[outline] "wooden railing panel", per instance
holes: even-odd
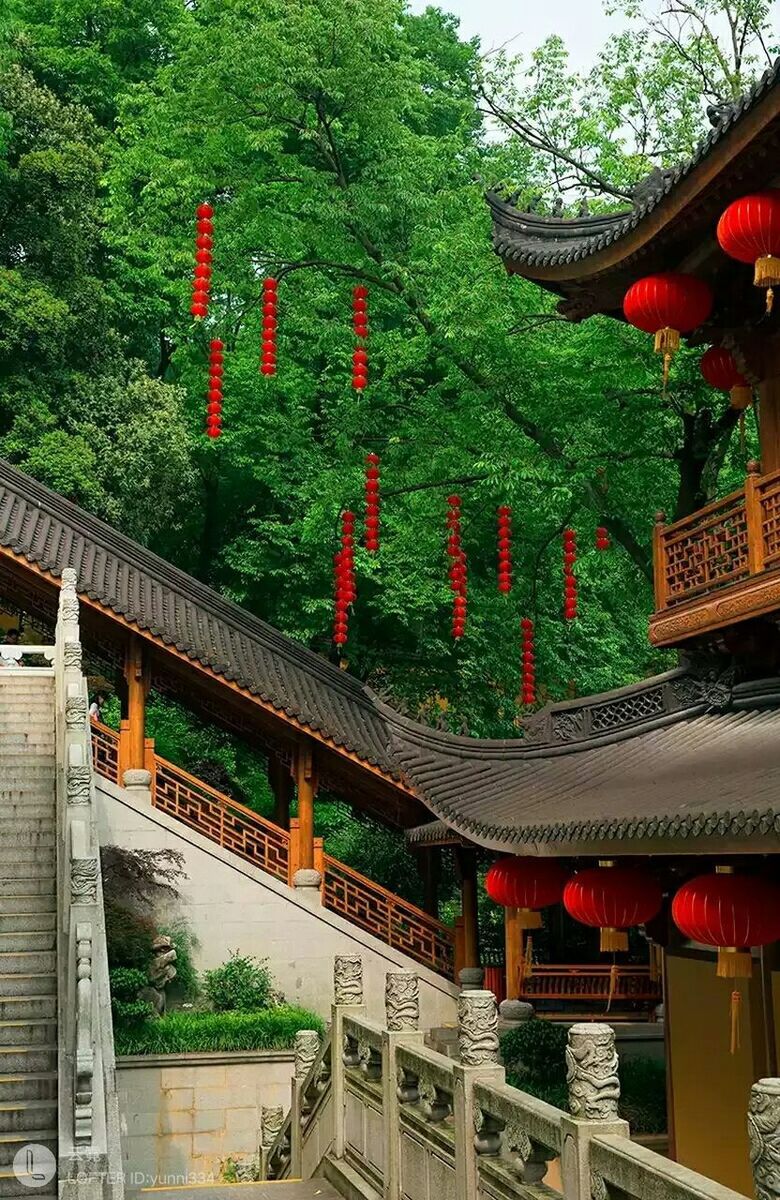
[[[152,775],[152,804],[157,808],[287,884],[297,868],[297,823],[293,821],[291,834],[154,753],[148,745],[145,762]],[[324,853],[321,839],[315,839],[315,865],[323,876],[323,905],[429,968],[452,979],[454,971],[454,931],[416,907]],[[93,722],[93,760],[96,771],[113,782],[119,783],[119,733],[100,723]]]
[[[653,978],[649,967],[622,965],[615,967],[596,965],[555,965],[534,965],[532,976],[524,980],[521,998],[531,1000],[572,1001],[636,1002],[642,1004],[658,1003],[662,997],[661,981]]]

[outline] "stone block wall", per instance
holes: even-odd
[[[293,1061],[293,1052],[260,1051],[249,1053],[173,1055],[120,1058],[117,1062],[117,1081],[126,1190],[133,1193],[143,1188],[204,1183],[220,1179],[226,1159],[247,1163],[257,1152],[260,1138],[260,1114],[262,1106],[279,1105],[289,1109]]]

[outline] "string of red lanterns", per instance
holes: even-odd
[[[611,542],[607,528],[603,526],[596,527],[595,536],[595,548],[600,551],[605,551],[611,548]]]
[[[263,293],[262,312],[263,316],[262,337],[261,373],[267,377],[276,375],[277,368],[278,292],[278,280],[273,277],[266,277],[263,282]]]
[[[531,707],[536,703],[536,683],[534,637],[534,621],[529,618],[522,618],[521,623],[522,651],[522,700],[524,706]]]
[[[216,440],[221,436],[222,422],[223,383],[224,363],[224,343],[219,339],[214,339],[210,341],[209,360],[209,386],[207,396],[206,434],[210,438]]]
[[[464,636],[467,616],[467,559],[462,545],[461,528],[461,499],[459,495],[453,494],[448,497],[447,527],[448,531],[447,552],[451,561],[449,571],[450,584],[453,596],[452,636],[456,641]]]
[[[356,587],[354,567],[354,536],[355,516],[353,512],[346,510],[342,513],[341,524],[341,547],[334,557],[334,582],[335,600],[333,642],[339,646],[344,645],[348,637],[348,621],[349,609],[356,599]]]
[[[575,620],[578,614],[578,583],[574,568],[577,560],[576,543],[576,531],[568,527],[563,533],[563,565],[564,587],[564,607],[563,611],[565,620]]]
[[[504,505],[499,507],[497,511],[498,553],[498,589],[500,593],[507,594],[512,590],[512,554],[511,547],[512,525],[512,511],[511,507]]]
[[[209,203],[201,203],[196,210],[196,244],[192,300],[190,312],[197,321],[205,318],[208,314],[212,273],[213,247],[213,221],[214,209]]]
[[[368,288],[363,285],[358,285],[353,290],[353,330],[358,343],[353,353],[352,385],[354,389],[360,391],[364,390],[368,382],[368,354],[365,344],[369,336],[368,317]]]
[[[373,553],[379,551],[380,511],[380,457],[375,453],[371,453],[366,456],[365,485],[365,530],[364,543],[367,551]]]

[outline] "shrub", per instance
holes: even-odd
[[[567,1027],[552,1022],[536,1019],[527,1022],[503,1035],[501,1042],[501,1052],[507,1070],[521,1078],[543,1084],[560,1082],[562,1076],[565,1081],[565,1049],[567,1041]]]
[[[112,898],[106,897],[104,906],[109,966],[113,968],[132,968],[145,971],[148,967],[152,954],[152,944],[156,932],[154,924],[148,917],[140,916]]]
[[[261,961],[252,956],[241,956],[234,951],[228,960],[219,967],[206,972],[204,976],[204,991],[215,1012],[251,1012],[268,1008],[274,1003],[273,981],[269,968]]]
[[[115,1035],[118,1030],[126,1031],[137,1027],[154,1016],[156,1012],[150,1002],[138,998],[139,991],[148,985],[148,978],[145,971],[129,968],[116,968],[109,971],[112,1011],[116,1024]]]
[[[655,1059],[639,1057],[627,1059],[620,1064],[621,1096],[620,1114],[629,1122],[633,1133],[656,1134],[666,1133],[667,1128],[666,1079],[665,1064]]]
[[[304,1009],[289,1005],[255,1012],[174,1012],[132,1027],[121,1026],[115,1030],[115,1048],[118,1055],[232,1051],[264,1049],[290,1049],[293,1045],[296,1032],[303,1029],[315,1029],[322,1035],[324,1031],[323,1022],[318,1016]]]
[[[162,927],[158,932],[171,938],[177,955],[175,966],[177,974],[173,981],[166,987],[166,995],[169,1001],[178,1002],[188,1002],[196,999],[200,993],[200,979],[193,962],[192,951],[197,944],[195,937],[183,922],[169,927]]]
[[[108,845],[101,848],[101,867],[104,895],[112,902],[135,905],[148,911],[153,909],[159,901],[169,902],[181,897],[176,883],[186,876],[183,869],[184,857],[182,853],[172,849],[150,850],[134,850],[114,845]]]

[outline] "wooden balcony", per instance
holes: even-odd
[[[750,463],[745,487],[709,505],[690,516],[671,525],[657,523],[654,537],[655,611],[650,620],[650,640],[655,646],[670,647],[753,618],[780,610],[780,470],[760,476],[758,463]]]

